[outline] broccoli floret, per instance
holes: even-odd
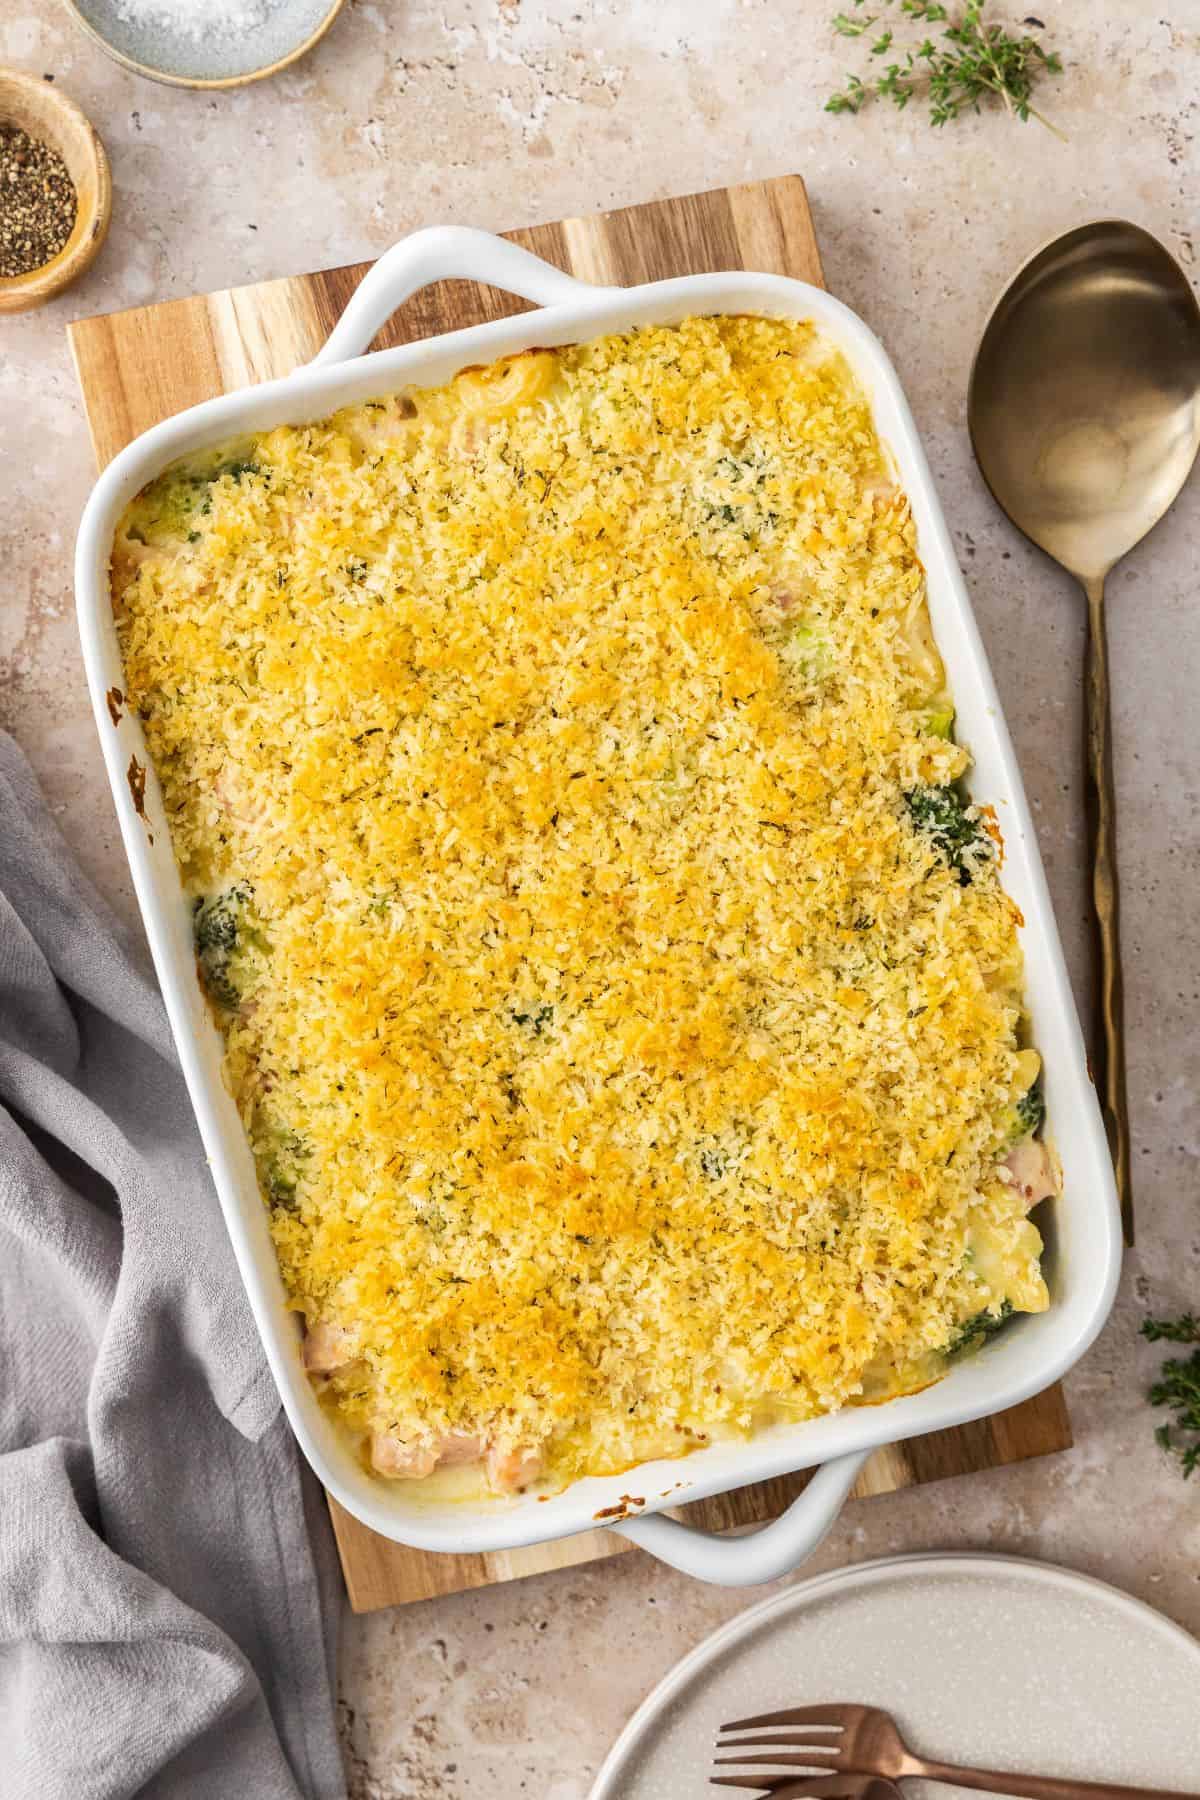
[[[990,853],[989,840],[979,821],[969,816],[969,809],[954,786],[932,787],[922,786],[905,792],[904,798],[915,826],[928,835],[943,858],[957,872],[961,886],[969,885],[973,877],[973,869],[981,857]]]
[[[291,1210],[295,1203],[297,1178],[295,1174],[282,1169],[276,1162],[272,1161],[267,1164],[263,1174],[263,1185],[271,1203]]]
[[[544,1003],[536,1003],[527,1010],[513,1012],[512,1017],[516,1024],[530,1028],[534,1035],[540,1037],[554,1019],[554,1006]]]
[[[955,1357],[966,1351],[979,1348],[1007,1322],[1014,1310],[1010,1301],[1004,1298],[998,1312],[985,1309],[962,1323],[955,1330],[945,1348],[945,1354],[949,1357]]]
[[[236,459],[217,467],[209,478],[210,482],[226,475],[239,484],[245,475],[261,475],[265,473],[259,464],[252,460]]]
[[[948,698],[937,702],[928,709],[926,716],[926,729],[929,734],[947,741],[952,739],[955,716],[955,708]]]
[[[1006,1152],[1040,1129],[1045,1119],[1045,1104],[1039,1079],[1015,1101],[1006,1106],[1001,1116],[1003,1139],[1001,1152]]]
[[[190,529],[196,514],[207,514],[211,509],[211,486],[225,475],[238,484],[247,476],[260,476],[269,481],[270,473],[251,460],[234,458],[205,470],[177,467],[150,484],[138,497],[132,512],[132,533],[147,542],[160,534],[186,534],[189,542],[198,541],[200,534]]]
[[[261,1187],[270,1203],[290,1210],[295,1206],[297,1188],[302,1172],[302,1166],[311,1155],[311,1147],[299,1133],[287,1127],[273,1127],[255,1141],[255,1151]]]
[[[785,663],[796,670],[806,679],[815,680],[828,674],[831,667],[831,649],[828,637],[821,625],[805,618],[787,620],[780,642],[780,654]]]
[[[698,519],[703,525],[734,527],[748,543],[758,535],[773,531],[779,520],[779,513],[771,507],[770,472],[763,457],[752,449],[741,455],[727,453],[718,458],[712,468],[712,479],[704,482],[694,497]],[[714,546],[717,555],[726,554],[722,548]]]
[[[723,1149],[713,1143],[709,1143],[699,1151],[699,1161],[702,1172],[709,1180],[721,1180],[728,1170],[728,1158]]]
[[[252,895],[248,886],[240,884],[219,894],[195,900],[193,910],[193,932],[199,967],[206,993],[215,1004],[228,1011],[236,1010],[240,1002],[248,973],[247,958],[254,950],[264,948],[264,941],[251,913]]]
[[[1044,1121],[1046,1110],[1040,1080],[1034,1082],[1015,1104],[1015,1113],[1020,1129],[1020,1137],[1032,1135],[1040,1129]]]

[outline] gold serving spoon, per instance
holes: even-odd
[[[1000,506],[1026,536],[1079,580],[1087,596],[1089,629],[1086,676],[1087,793],[1103,1051],[1099,1087],[1128,1244],[1134,1237],[1123,1033],[1123,1004],[1104,584],[1109,571],[1164,515],[1186,480],[1200,444],[1200,309],[1183,272],[1161,244],[1132,223],[1104,220],[1072,230],[1036,254],[1015,276],[987,323],[970,377],[968,415],[973,447],[984,478]]]

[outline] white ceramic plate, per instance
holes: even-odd
[[[853,1699],[892,1711],[915,1751],[950,1761],[1072,1778],[1200,1790],[1200,1644],[1172,1622],[1110,1586],[1053,1566],[1004,1556],[932,1554],[875,1561],[802,1582],[732,1620],[676,1666],[631,1719],[597,1776],[590,1800],[690,1800],[737,1790],[708,1788],[713,1737],[719,1723],[787,1706]],[[905,1800],[968,1799],[966,1789],[905,1783]]]

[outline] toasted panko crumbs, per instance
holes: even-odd
[[[235,988],[218,1007],[230,1085],[252,1138],[287,1293],[305,1316],[351,1327],[361,1359],[331,1385],[347,1425],[417,1439],[457,1429],[545,1447],[553,1479],[607,1471],[777,1418],[815,1414],[935,1380],[957,1325],[987,1306],[1044,1307],[1037,1233],[998,1168],[1017,1064],[1021,971],[1014,910],[988,860],[966,882],[913,823],[905,792],[956,780],[968,757],[931,724],[923,580],[908,503],[887,472],[866,402],[838,353],[806,323],[720,316],[607,337],[245,440],[227,461],[167,472],[129,507],[113,550],[113,590],[130,704],[140,712],[188,893],[235,896],[240,912]]]

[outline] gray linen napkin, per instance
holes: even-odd
[[[7,1800],[104,1800],[138,1793],[173,1800],[334,1800],[346,1792],[333,1723],[333,1660],[341,1594],[322,1499],[288,1432],[237,1275],[157,992],[137,950],[75,866],[13,741],[0,732],[0,1794]]]

